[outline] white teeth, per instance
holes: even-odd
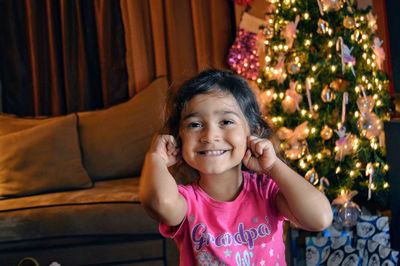
[[[224,153],[224,150],[214,150],[212,151],[202,151],[201,153],[205,155],[212,156],[216,156],[220,155]]]

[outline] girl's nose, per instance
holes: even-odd
[[[220,130],[217,128],[209,127],[205,127],[200,138],[200,141],[204,143],[210,143],[215,141],[219,141],[221,138]]]

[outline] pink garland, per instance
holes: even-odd
[[[249,5],[254,1],[252,0],[234,0],[235,3],[239,5]]]
[[[237,33],[237,37],[235,41],[229,51],[228,58],[228,64],[233,71],[238,74],[248,79],[254,80],[258,77],[259,71],[259,58],[256,44],[257,40],[257,36],[255,33],[249,32],[243,29],[239,29]]]

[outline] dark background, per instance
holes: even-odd
[[[387,14],[387,22],[389,32],[390,40],[390,51],[391,55],[390,56],[392,67],[392,76],[395,92],[396,94],[400,94],[400,0],[386,0]]]

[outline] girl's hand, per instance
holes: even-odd
[[[180,151],[178,147],[177,148],[177,143],[175,139],[172,135],[157,135],[155,136],[154,136],[148,153],[156,155],[161,157],[165,162],[168,168],[169,167],[173,165],[176,164],[179,159],[179,155]]]
[[[274,148],[272,144],[268,139],[264,139],[253,136],[248,136],[248,145],[247,143],[248,148],[243,159],[243,164],[249,169],[253,171],[259,172],[263,172],[265,173],[269,171],[277,160],[277,157]]]

